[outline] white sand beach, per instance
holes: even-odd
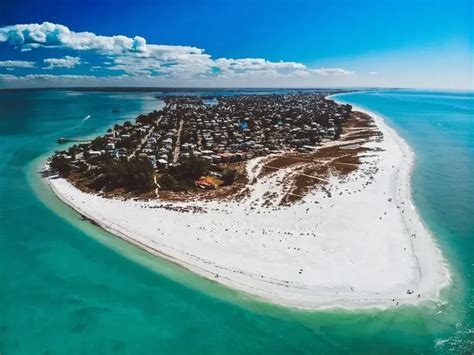
[[[120,201],[82,192],[63,179],[50,177],[48,183],[60,199],[110,232],[151,253],[170,260],[196,273],[238,290],[244,291],[254,296],[286,306],[313,309],[340,307],[352,309],[377,307],[381,308],[436,299],[441,289],[450,282],[449,271],[433,238],[421,221],[411,199],[410,176],[415,156],[406,142],[377,115],[355,108],[372,115],[384,137],[383,141],[366,143],[371,148],[381,148],[377,153],[364,157],[360,168],[345,178],[331,177],[330,184],[326,186],[331,196],[319,188],[290,207],[273,206],[262,207],[263,194],[269,191],[279,194],[281,187],[278,183],[279,172],[252,185],[250,196],[242,201],[210,201],[173,202],[173,207],[198,208],[206,213],[183,212],[162,207],[171,203],[163,201]],[[248,162],[247,170],[251,180],[259,171],[259,158]]]

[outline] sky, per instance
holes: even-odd
[[[474,0],[324,0],[201,0],[131,1],[127,0],[35,1],[0,0],[0,88],[87,86],[225,87],[393,87],[474,90]]]

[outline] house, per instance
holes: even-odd
[[[212,161],[212,162],[216,164],[220,163],[222,159],[221,156],[217,155],[211,155]]]
[[[209,177],[205,176],[207,177],[202,177],[195,182],[196,187],[203,189],[214,189],[218,186],[217,185],[214,180]]]
[[[99,156],[103,153],[101,151],[89,150],[88,153],[89,156]]]
[[[155,162],[157,163],[157,167],[160,168],[164,168],[164,169],[168,168],[168,161],[164,159],[159,159]]]

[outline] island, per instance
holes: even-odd
[[[431,235],[422,222],[411,199],[410,177],[415,155],[406,143],[375,114],[334,101],[328,92],[296,92],[291,94],[207,96],[158,96],[165,104],[161,110],[138,116],[135,121],[116,125],[91,141],[70,146],[67,150],[56,152],[47,162],[47,181],[58,197],[86,218],[123,239],[151,253],[176,263],[202,276],[257,297],[287,306],[314,309],[332,307],[356,308],[397,306],[436,299],[440,291],[450,280],[449,272]]]

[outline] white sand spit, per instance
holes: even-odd
[[[188,213],[162,208],[163,201],[142,202],[109,199],[82,192],[62,178],[47,178],[50,186],[60,199],[110,232],[152,253],[170,260],[196,273],[231,287],[285,306],[315,309],[335,307],[352,308],[387,307],[436,299],[440,291],[450,280],[448,269],[434,240],[421,221],[411,199],[410,176],[414,161],[414,154],[406,143],[375,114],[356,108],[373,116],[384,138],[381,142],[371,142],[364,145],[382,149],[364,158],[360,169],[342,179],[333,175],[326,186],[330,194],[318,189],[304,197],[302,201],[289,207],[262,207],[263,197],[267,191],[283,196],[278,179],[283,176],[278,172],[252,186],[250,196],[241,202],[196,201],[172,203],[178,207],[197,207],[205,209],[208,213]],[[248,174],[258,175],[260,158],[248,162]]]

